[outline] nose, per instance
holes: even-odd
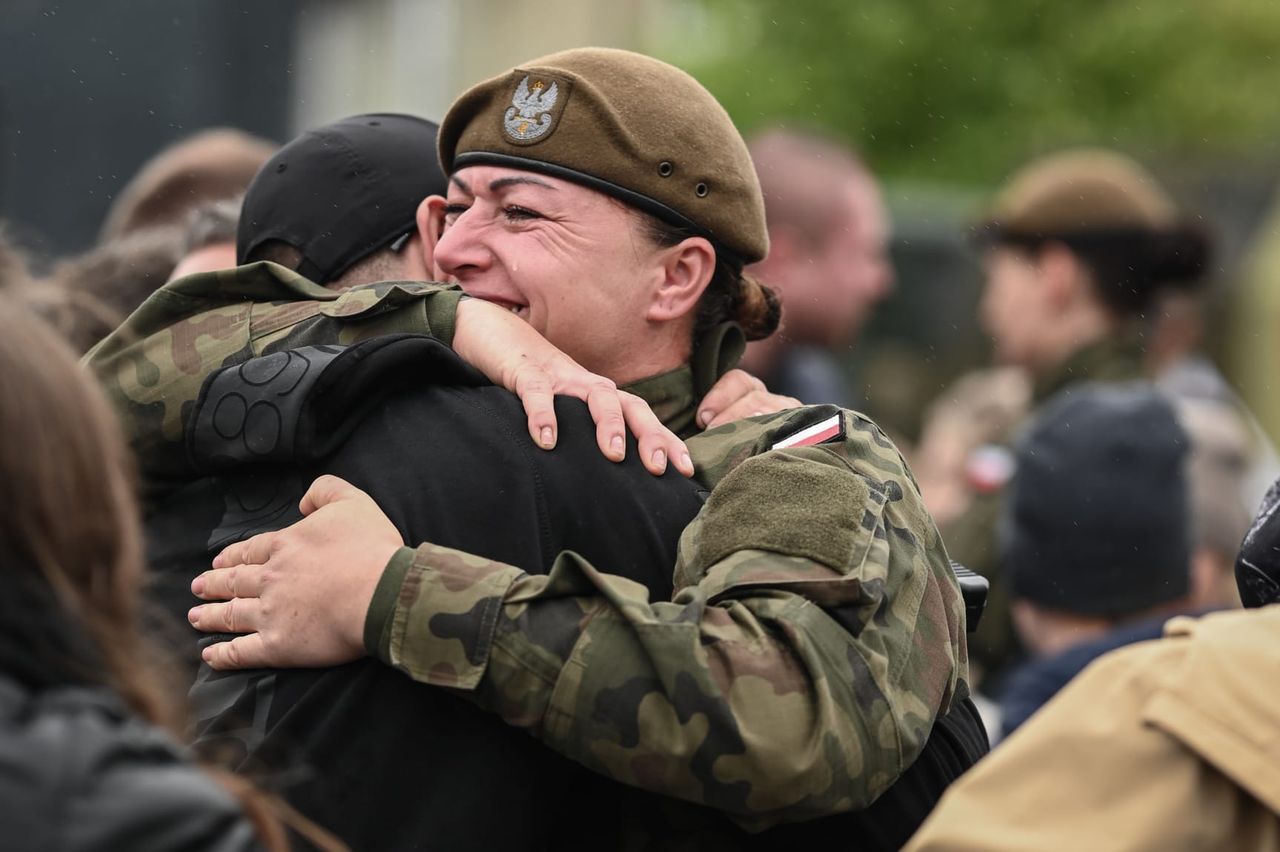
[[[470,209],[457,216],[452,223],[447,225],[436,246],[434,259],[441,272],[447,277],[460,279],[471,273],[488,269],[492,262],[492,256],[484,239],[482,229]]]

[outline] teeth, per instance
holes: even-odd
[[[518,313],[520,308],[518,307],[520,306],[512,306],[509,310],[513,313]]]

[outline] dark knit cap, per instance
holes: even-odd
[[[472,87],[455,101],[442,122],[439,135],[440,159],[447,173],[480,164],[535,171],[589,186],[669,223],[702,233],[737,263],[747,264],[762,260],[769,249],[762,194],[747,146],[721,104],[690,75],[664,62],[633,52],[604,48],[578,48],[536,59]]]
[[[1190,443],[1170,403],[1147,383],[1119,385],[1087,385],[1067,390],[1048,402],[1016,449],[1017,465],[1006,523],[1005,558],[1013,595],[1048,609],[1075,614],[1111,618],[1137,614],[1185,596],[1189,590],[1189,506],[1184,466]]]

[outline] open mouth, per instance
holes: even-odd
[[[528,317],[528,306],[505,299],[493,297],[477,296],[476,297],[509,311],[524,319]]]

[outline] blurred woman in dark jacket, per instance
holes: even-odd
[[[135,608],[143,558],[128,457],[113,416],[68,349],[47,327],[11,302],[0,306],[0,589],[0,846],[31,849],[228,850],[287,848],[284,832],[261,793],[231,776],[195,766],[176,739],[181,714],[164,687],[156,656],[139,634]]]

